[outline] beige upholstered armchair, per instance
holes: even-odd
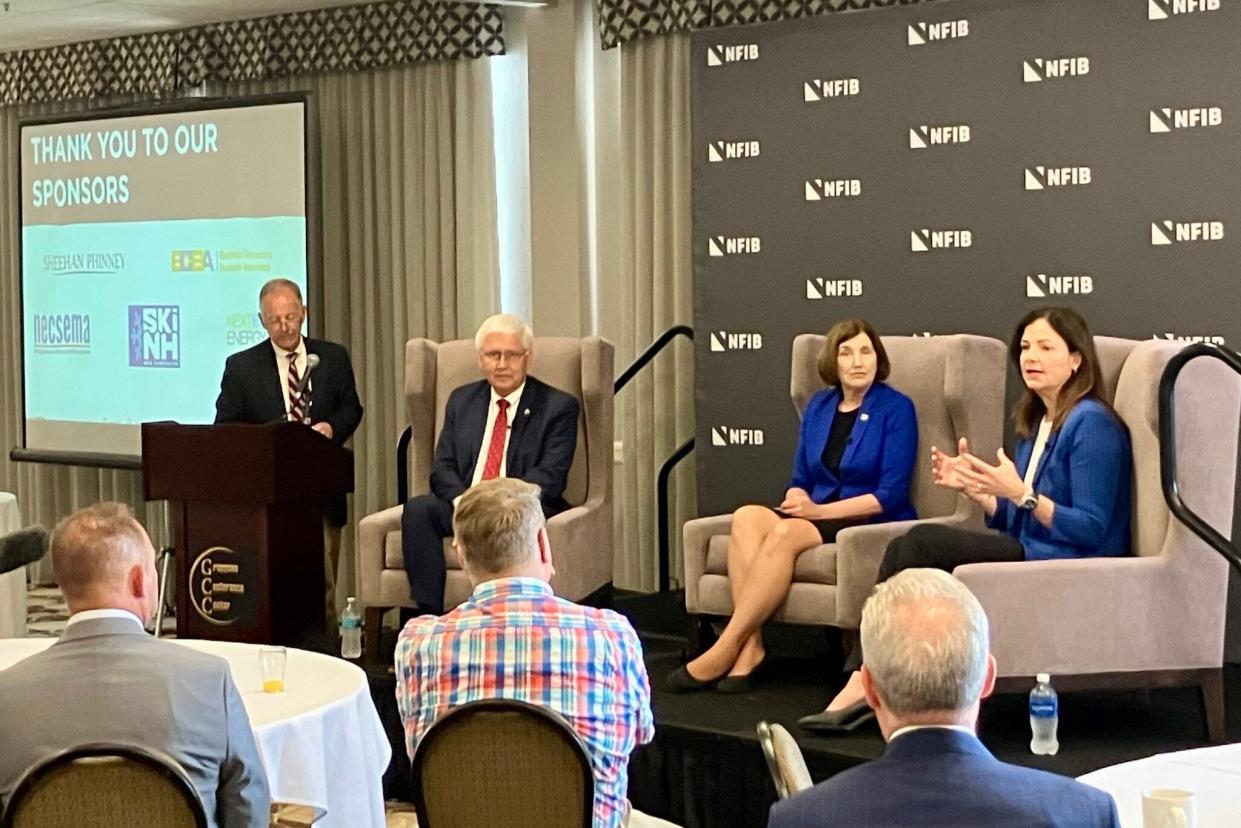
[[[1173,517],[1161,494],[1158,425],[1158,387],[1163,368],[1180,347],[1179,343],[1095,338],[1116,411],[1129,429],[1133,447],[1134,487],[1131,557],[977,564],[958,567],[954,573],[980,599],[989,617],[1002,690],[1028,690],[1036,672],[1050,672],[1059,690],[1164,686],[1199,686],[1204,696],[1209,737],[1216,742],[1225,736],[1222,679],[1228,568],[1224,559]],[[1195,359],[1182,370],[1175,394],[1177,474],[1183,501],[1225,536],[1231,534],[1241,393],[1241,378],[1215,359]]]
[[[920,519],[962,526],[981,526],[981,512],[965,498],[934,484],[928,461],[932,444],[949,450],[961,435],[970,438],[972,450],[984,457],[993,457],[1002,440],[1006,348],[996,339],[969,335],[931,337],[882,337],[892,365],[888,383],[914,400],[918,420],[919,442],[911,496]],[[799,624],[833,626],[856,631],[860,623],[861,607],[874,584],[887,542],[908,531],[914,520],[851,527],[840,531],[837,543],[818,546],[799,555],[789,596],[773,616],[773,620]],[[693,519],[683,526],[686,604],[691,615],[728,616],[733,610],[727,574],[727,552],[732,516],[726,515]],[[795,337],[792,349],[791,397],[800,417],[812,395],[824,387],[815,367],[825,336],[805,334]],[[770,502],[776,503],[784,493],[770,492]]]
[[[553,585],[558,595],[579,601],[612,581],[612,537],[613,345],[602,338],[535,337],[530,374],[577,398],[581,404],[577,442],[564,496],[571,508],[549,519],[548,528],[556,571]],[[406,343],[405,395],[413,433],[409,453],[409,484],[411,496],[427,493],[435,444],[443,423],[444,406],[452,390],[480,378],[473,340],[460,340],[442,343],[420,338]],[[369,643],[377,643],[380,614],[388,608],[412,606],[401,550],[401,504],[361,519],[357,531],[357,599],[365,611]],[[447,539],[443,547],[447,566],[445,609],[455,607],[469,596],[471,588]]]

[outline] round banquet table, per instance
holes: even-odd
[[[10,572],[0,575],[0,638],[16,637],[26,635],[26,567],[21,567]],[[21,526],[20,516],[15,496],[7,492],[0,492],[0,536],[19,530]]]
[[[1241,799],[1236,795],[1241,783],[1241,743],[1161,754],[1101,769],[1081,776],[1078,780],[1111,793],[1117,804],[1122,828],[1142,828],[1142,792],[1151,788],[1180,788],[1193,791],[1197,799],[1197,828],[1233,828],[1241,824]]]
[[[269,781],[273,801],[309,806],[323,814],[315,828],[383,828],[385,821],[382,778],[392,751],[372,701],[364,671],[343,660],[302,650],[288,648],[284,693],[261,693],[256,645],[194,640],[169,642],[226,658],[243,699]],[[0,640],[0,670],[50,646],[55,640],[44,637]]]

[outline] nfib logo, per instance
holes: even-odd
[[[755,158],[760,156],[761,148],[759,140],[752,141],[713,141],[708,143],[708,159],[712,164],[736,159]]]
[[[962,248],[968,248],[972,246],[972,232],[967,229],[955,229],[941,230],[922,229],[911,231],[910,243],[912,252],[927,252],[931,250]]]
[[[1199,12],[1208,12],[1217,11],[1220,7],[1220,0],[1148,0],[1148,21],[1165,20],[1174,15],[1180,15]]]
[[[827,99],[846,96],[855,96],[860,94],[860,78],[840,78],[836,79],[812,79],[804,83],[804,102],[817,102]]]
[[[1163,108],[1150,111],[1149,126],[1150,133],[1166,133],[1174,130],[1204,127],[1217,126],[1222,123],[1222,111],[1220,107],[1214,106],[1174,109],[1176,108]]]
[[[907,46],[918,46],[936,42],[967,37],[969,33],[969,24],[967,18],[949,21],[937,22],[917,22],[908,26],[907,35]]]
[[[1221,346],[1225,345],[1225,337],[1216,335],[1183,335],[1166,332],[1162,334],[1155,334],[1151,338],[1155,340],[1162,340],[1192,343],[1202,343],[1213,344]]]
[[[911,127],[909,131],[909,148],[920,149],[943,145],[969,143],[971,136],[970,126],[964,124],[939,126],[923,125]]]
[[[1175,243],[1205,241],[1217,241],[1224,239],[1224,224],[1219,221],[1199,221],[1179,222],[1168,220],[1151,223],[1151,244],[1155,246],[1171,245]]]
[[[1031,298],[1045,298],[1049,296],[1070,295],[1087,295],[1093,293],[1093,278],[1088,275],[1063,275],[1035,274],[1026,276],[1026,297]]]
[[[1088,74],[1090,70],[1090,62],[1087,56],[1075,56],[1073,57],[1039,58],[1023,61],[1023,83],[1033,83],[1082,76]]]
[[[738,62],[759,60],[759,46],[756,42],[751,44],[723,45],[715,45],[707,47],[707,67],[715,67]]]
[[[858,279],[829,279],[822,277],[814,277],[806,280],[806,287],[805,298],[809,300],[819,300],[831,298],[854,298],[863,295],[863,282]]]
[[[711,427],[712,445],[717,447],[738,446],[760,446],[764,444],[764,433],[762,429],[744,428],[733,428],[722,426]]]
[[[1088,166],[1050,167],[1037,165],[1025,169],[1024,184],[1024,189],[1028,191],[1071,186],[1078,186],[1090,184],[1092,180],[1091,170]]]
[[[826,199],[850,197],[858,197],[861,193],[861,181],[857,179],[824,179],[816,178],[805,181],[805,201],[818,201]]]
[[[761,239],[757,237],[735,237],[713,236],[708,238],[708,252],[710,257],[721,257],[733,255],[756,254],[761,252]]]
[[[755,332],[731,332],[725,330],[711,331],[709,336],[711,352],[721,352],[745,350],[752,351],[762,350],[763,344],[763,338],[761,333]]]

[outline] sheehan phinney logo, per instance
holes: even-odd
[[[745,44],[723,45],[712,45],[707,47],[707,67],[714,67],[744,61],[754,61],[759,59],[759,45],[755,42]]]
[[[944,145],[968,143],[971,138],[971,131],[969,126],[965,124],[957,125],[922,125],[911,127],[909,131],[909,147],[915,149],[921,149]]]
[[[861,195],[862,189],[860,179],[847,179],[843,178],[831,179],[814,178],[806,181],[804,195],[805,201],[820,201],[825,199],[857,197]]]
[[[746,351],[754,351],[761,350],[763,346],[763,335],[758,332],[747,332],[720,330],[718,331],[711,331],[709,336],[711,352]]]
[[[1222,109],[1217,106],[1207,106],[1203,107],[1175,108],[1160,108],[1150,110],[1149,133],[1167,133],[1175,130],[1217,126],[1222,123]]]
[[[1201,12],[1208,12],[1217,11],[1220,7],[1220,0],[1148,0],[1148,21],[1165,20],[1172,16]]]
[[[150,367],[175,368],[180,366],[180,306],[162,305],[130,305],[128,309],[129,325],[129,365],[133,367]]]
[[[742,141],[712,141],[708,143],[708,159],[712,164],[737,159],[743,159],[759,157],[761,150],[760,142],[756,140],[746,140]]]
[[[910,236],[911,252],[926,252],[934,250],[966,248],[972,247],[972,232],[967,229],[943,229],[939,230],[925,229],[912,230]]]
[[[907,31],[907,46],[918,46],[936,42],[967,37],[969,33],[969,23],[967,18],[947,21],[935,22],[920,21],[909,25]]]
[[[746,428],[734,428],[723,426],[713,426],[711,429],[712,445],[717,447],[732,446],[760,446],[764,444],[764,433],[762,429]]]
[[[1071,295],[1085,295],[1093,293],[1093,280],[1091,276],[1082,274],[1062,275],[1040,273],[1026,276],[1026,298],[1045,298],[1050,296]]]
[[[35,313],[32,320],[33,349],[35,353],[56,354],[85,354],[91,352],[91,320],[89,314],[79,313],[61,313],[49,314]]]
[[[803,98],[805,102],[815,102],[842,97],[860,95],[860,79],[855,77],[826,79],[812,79],[804,82]]]
[[[740,237],[712,236],[708,238],[708,252],[710,257],[721,257],[735,255],[757,254],[761,252],[761,239],[756,236],[750,237],[746,236]]]
[[[1024,169],[1024,189],[1028,191],[1074,186],[1080,186],[1090,184],[1092,180],[1091,168],[1087,166],[1070,166],[1060,167],[1038,165]]]
[[[855,298],[863,295],[863,282],[859,279],[846,279],[842,278],[834,279],[823,277],[814,277],[806,280],[805,298],[809,300],[819,300],[835,298]]]
[[[1037,57],[1023,61],[1023,82],[1032,83],[1076,77],[1087,75],[1090,70],[1090,62],[1087,56],[1065,56],[1063,57]]]
[[[1195,221],[1184,221],[1162,220],[1151,223],[1151,244],[1156,246],[1205,241],[1218,241],[1224,238],[1224,222],[1211,220]]]
[[[125,254],[120,252],[90,252],[85,253],[50,254],[43,256],[43,271],[56,276],[79,275],[116,275],[125,269]]]

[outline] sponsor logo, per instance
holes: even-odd
[[[1070,57],[1036,58],[1023,61],[1023,83],[1033,83],[1082,76],[1088,74],[1090,70],[1090,62],[1087,56],[1072,56]]]
[[[1171,245],[1177,243],[1204,241],[1217,241],[1224,238],[1224,224],[1219,221],[1197,221],[1179,222],[1168,220],[1151,222],[1151,245],[1156,246]]]
[[[1149,120],[1149,133],[1167,133],[1175,130],[1217,126],[1222,123],[1222,111],[1220,107],[1210,106],[1211,107],[1173,108],[1163,108],[1151,110]]]
[[[921,149],[944,145],[968,143],[971,138],[971,130],[967,124],[938,126],[924,125],[911,127],[909,131],[909,146],[913,149]]]
[[[54,254],[43,256],[43,271],[56,276],[69,275],[116,275],[125,269],[125,254],[118,252],[92,252],[88,253]]]
[[[960,248],[968,248],[972,246],[972,231],[965,229],[951,229],[941,230],[922,229],[912,231],[910,236],[911,252],[927,252],[933,250]]]
[[[180,307],[170,305],[130,305],[128,309],[129,327],[129,365],[133,367],[149,367],[174,368],[180,366]]]
[[[1085,166],[1059,167],[1034,166],[1025,169],[1024,182],[1024,189],[1028,191],[1090,184],[1092,180],[1091,168]]]
[[[756,42],[748,44],[724,45],[707,46],[707,67],[714,67],[738,62],[759,60],[759,46]]]
[[[232,347],[253,345],[267,338],[268,334],[262,325],[260,315],[256,312],[228,313],[225,320],[226,345]]]
[[[713,141],[708,144],[708,160],[712,163],[717,163],[729,160],[759,157],[761,148],[759,141]]]
[[[1087,295],[1093,293],[1093,278],[1088,275],[1056,275],[1040,273],[1026,276],[1026,298],[1045,298],[1050,296],[1069,295]]]
[[[1220,7],[1220,0],[1148,0],[1148,21],[1165,20],[1172,16],[1201,12],[1217,11]]]
[[[805,181],[805,201],[818,201],[826,199],[861,196],[861,181],[857,179],[822,179],[816,178]]]
[[[805,102],[817,102],[838,97],[853,96],[860,94],[860,79],[855,77],[849,78],[825,79],[814,79],[804,82],[804,89],[803,94]]]
[[[1225,343],[1225,337],[1216,335],[1183,335],[1167,332],[1160,334],[1154,334],[1151,338],[1155,340],[1163,340],[1190,343],[1203,343],[1223,346]]]
[[[722,330],[718,331],[711,331],[709,336],[711,352],[723,352],[741,350],[755,351],[763,348],[763,338],[761,333],[755,332],[732,332]]]
[[[62,314],[34,314],[32,320],[33,349],[35,353],[59,354],[66,353],[86,354],[91,352],[91,322],[89,314],[75,313]]]
[[[735,237],[713,236],[708,238],[708,252],[710,257],[721,257],[733,255],[756,254],[761,252],[761,239],[757,237]]]
[[[863,281],[858,279],[830,279],[822,277],[815,277],[806,280],[806,287],[805,298],[809,300],[818,300],[831,298],[856,297],[863,295]]]
[[[214,251],[203,249],[193,249],[189,250],[173,250],[170,254],[172,272],[203,272],[216,270],[216,255]]]
[[[722,426],[715,426],[711,427],[712,446],[760,446],[764,444],[764,433],[762,429],[742,428],[733,428]]]
[[[967,37],[969,33],[969,24],[967,18],[949,21],[937,22],[919,22],[909,25],[907,31],[907,46],[918,46],[936,42]]]
[[[216,250],[204,249],[179,249],[170,251],[170,267],[172,272],[250,272],[267,273],[272,271],[273,252],[269,250],[227,249]]]

